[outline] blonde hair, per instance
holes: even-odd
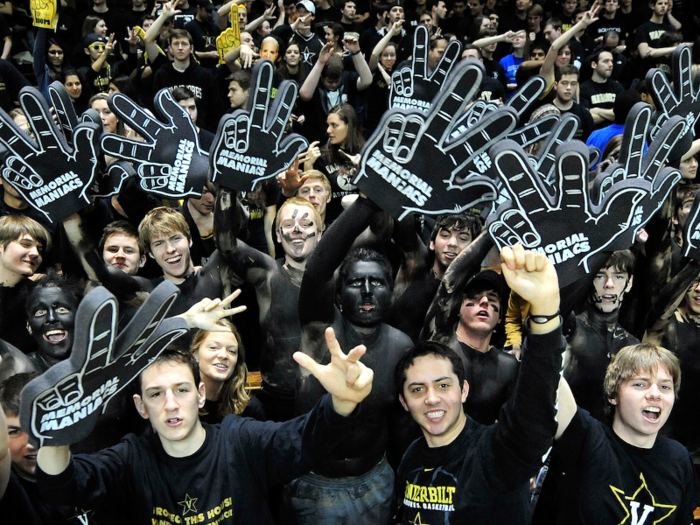
[[[317,209],[310,202],[305,199],[301,197],[292,197],[284,202],[280,207],[277,214],[276,219],[275,226],[276,230],[280,229],[281,218],[282,212],[286,206],[291,205],[304,206],[309,208],[313,211],[314,219],[318,231],[323,231],[323,221]]]
[[[611,413],[613,408],[609,401],[618,397],[621,384],[625,381],[640,373],[648,372],[653,374],[661,366],[665,367],[673,378],[674,393],[677,397],[681,382],[681,372],[679,360],[673,353],[662,347],[647,343],[641,343],[625,347],[619,351],[608,367],[604,381],[604,392],[607,403],[606,412]]]
[[[152,239],[162,237],[174,233],[180,232],[184,234],[189,241],[191,241],[191,232],[183,215],[179,212],[173,209],[166,207],[157,207],[148,212],[141,222],[138,229],[139,233],[139,238],[148,252],[151,252],[151,243]]]
[[[332,190],[330,182],[326,175],[320,171],[316,170],[309,170],[302,173],[307,176],[308,176],[307,181],[317,180],[320,181],[327,193],[331,194]]]
[[[238,356],[234,371],[231,377],[225,381],[221,391],[221,397],[219,405],[218,414],[221,418],[231,414],[240,414],[245,410],[249,403],[250,399],[250,393],[245,389],[248,371],[245,362],[245,354],[242,340],[240,335],[235,326],[229,320],[223,319],[217,322],[217,325],[228,328],[234,336],[237,342],[238,348]],[[190,352],[197,357],[197,353],[204,341],[211,332],[204,330],[198,330],[194,337],[190,347]]]

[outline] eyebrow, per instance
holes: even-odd
[[[145,389],[144,392],[147,392],[155,390],[162,390],[166,388],[160,385],[154,385],[156,386],[151,386]],[[184,381],[171,385],[174,389],[175,388],[185,385],[190,386],[194,385],[190,382],[188,381]]]

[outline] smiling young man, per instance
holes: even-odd
[[[611,425],[595,420],[584,410],[578,407],[566,385],[562,384],[559,395],[559,425],[548,474],[545,480],[532,523],[538,525],[594,523],[598,524],[625,523],[644,525],[659,523],[692,524],[698,506],[697,485],[688,451],[679,443],[659,434],[671,413],[681,382],[681,369],[677,358],[669,350],[650,344],[638,344],[621,349],[605,374],[604,393],[612,419]]]
[[[396,224],[394,236],[402,253],[401,265],[395,281],[391,307],[387,316],[387,323],[409,335],[413,341],[417,342],[427,312],[434,297],[444,273],[456,258],[481,233],[481,224],[478,217],[468,212],[460,214],[446,214],[438,216],[432,230],[428,247],[417,233],[415,217],[411,215]]]
[[[622,348],[639,342],[637,338],[628,333],[619,323],[618,318],[625,296],[632,289],[635,258],[630,250],[614,252],[594,277],[589,289],[584,311],[576,316],[565,332],[567,339],[567,348],[564,359],[564,375],[570,386],[578,405],[589,412],[593,417],[601,421],[605,420],[605,403],[601,395],[605,373],[612,359]]]
[[[325,174],[317,170],[309,170],[303,173],[307,178],[297,190],[296,195],[310,202],[315,207],[322,219],[324,226],[326,222],[326,208],[332,197],[332,190],[330,182]]]
[[[41,265],[43,253],[51,248],[51,238],[46,229],[32,219],[19,215],[0,216],[0,307],[2,323],[0,325],[0,338],[26,353],[31,352],[32,344],[31,338],[27,332],[18,328],[26,325],[26,318],[24,309],[18,306],[19,297],[29,292],[35,285],[30,279]]]
[[[329,449],[339,441],[356,417],[349,417],[371,389],[372,371],[357,360],[365,353],[363,348],[354,348],[345,356],[330,330],[324,339],[333,356],[331,365],[321,366],[301,354],[298,362],[319,377],[330,394],[322,399],[309,414],[285,423],[258,422],[248,418],[226,417],[220,425],[201,424],[198,413],[206,401],[206,393],[195,358],[188,351],[166,350],[141,372],[137,381],[138,389],[133,398],[138,413],[151,424],[153,432],[139,436],[130,433],[121,443],[98,454],[72,456],[68,446],[39,448],[37,477],[42,491],[56,500],[98,510],[115,502],[124,508],[130,523],[210,523],[214,520],[221,525],[244,523],[275,524],[268,499],[268,488],[309,471],[321,462]]]
[[[497,423],[487,426],[481,424],[464,411],[463,405],[472,394],[461,359],[452,349],[435,342],[422,342],[407,352],[396,366],[395,382],[401,403],[421,428],[423,436],[409,447],[397,472],[394,523],[529,524],[529,480],[543,465],[557,427],[555,403],[563,345],[560,326],[558,281],[553,265],[544,255],[526,252],[518,246],[502,250],[503,271],[509,286],[530,304],[531,314],[520,378],[513,401],[504,407]]]
[[[100,240],[98,248],[102,255],[104,262],[130,275],[136,275],[146,262],[146,251],[138,236],[138,232],[128,221],[120,220],[111,223],[104,228],[102,237]]]

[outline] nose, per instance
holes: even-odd
[[[55,309],[50,307],[47,312],[47,323],[50,323],[58,321],[57,320]]]
[[[164,410],[171,412],[177,410],[179,406],[176,401],[174,393],[170,390],[165,392],[165,401]]]
[[[661,397],[661,392],[657,384],[656,383],[652,383],[647,393],[646,397],[652,399]]]
[[[427,395],[426,393],[425,403],[429,405],[433,405],[439,403],[440,400],[438,395],[437,394],[435,389],[429,386],[427,389]]]
[[[604,288],[614,288],[614,283],[612,277],[608,277],[605,282]]]
[[[368,296],[373,295],[369,279],[365,279],[362,285],[362,287],[361,292],[363,296]]]
[[[37,246],[32,246],[29,250],[28,254],[30,257],[31,258],[35,258],[39,257],[39,253],[38,248]]]

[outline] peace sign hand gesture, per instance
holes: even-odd
[[[88,190],[97,174],[97,165],[99,128],[92,124],[76,125],[72,136],[73,146],[69,145],[61,131],[55,124],[49,108],[40,92],[36,88],[26,87],[20,91],[20,103],[28,120],[33,139],[20,129],[4,111],[0,111],[0,143],[6,149],[2,177],[11,184],[31,206],[52,222],[58,222],[92,203]]]
[[[59,446],[73,444],[88,436],[94,427],[98,418],[112,398],[122,391],[168,344],[188,331],[187,324],[178,318],[163,320],[179,293],[176,286],[166,281],[156,288],[126,328],[117,337],[118,307],[117,300],[105,288],[99,287],[86,296],[80,304],[76,315],[74,343],[70,358],[57,364],[27,385],[21,393],[21,424],[28,432],[35,446]]]
[[[293,359],[309,373],[313,374],[332,396],[335,411],[344,416],[350,415],[358,404],[366,398],[371,391],[374,372],[358,360],[366,353],[366,347],[362,345],[353,348],[348,354],[344,354],[335,336],[333,329],[329,327],[325,332],[326,341],[331,357],[330,363],[326,365],[321,365],[308,355],[301,352],[294,352]]]
[[[414,36],[413,59],[410,67],[405,67],[393,73],[391,87],[389,95],[389,107],[401,109],[417,109],[425,113],[429,110],[431,103],[442,87],[446,79],[459,60],[462,45],[456,40],[449,43],[433,72],[429,72],[429,38],[428,29],[422,25],[417,27]]]
[[[285,81],[281,83],[273,103],[271,97],[272,81],[274,72],[272,63],[268,60],[260,60],[253,66],[252,75],[254,80],[249,99],[247,111],[239,110],[221,119],[215,139],[210,160],[212,171],[212,182],[240,191],[252,191],[257,182],[272,177],[287,170],[295,161],[298,155],[307,149],[308,143],[304,138],[296,134],[291,134],[282,139],[297,96],[297,86],[295,82]]]

